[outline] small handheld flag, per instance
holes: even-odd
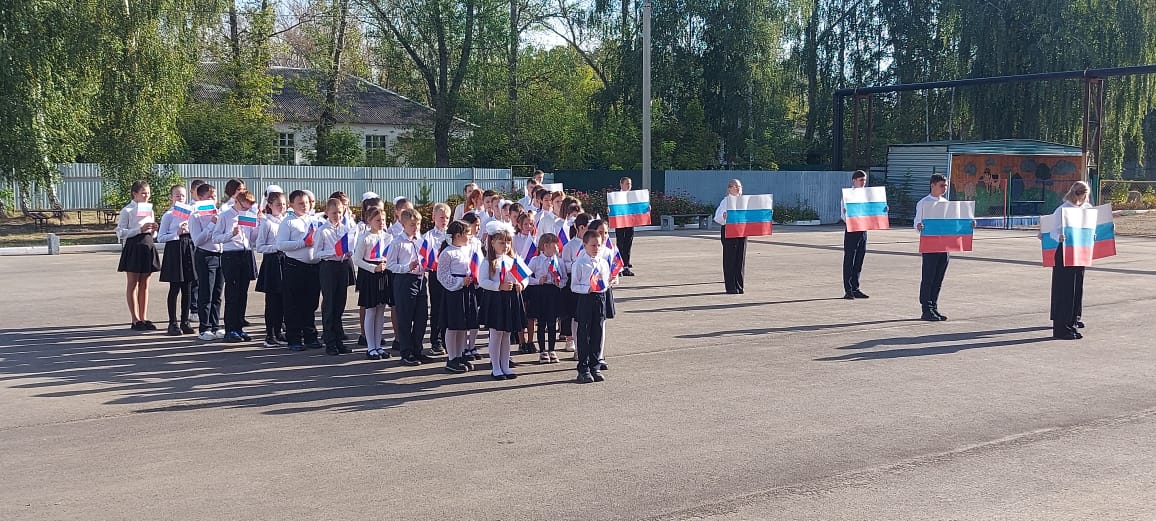
[[[515,280],[520,283],[530,276],[531,271],[527,265],[520,258],[514,257],[513,262],[508,267],[508,271]]]
[[[608,223],[611,228],[621,228],[639,226],[647,226],[651,224],[651,210],[649,190],[639,190],[606,192],[609,218]]]
[[[258,219],[257,216],[248,214],[238,214],[238,225],[244,227],[256,227]]]
[[[154,215],[153,208],[153,204],[145,202],[143,203],[137,203],[136,217],[150,217]]]
[[[336,241],[334,248],[336,256],[341,257],[345,256],[349,252],[348,239],[348,233],[341,235],[341,238]]]
[[[197,202],[195,208],[198,216],[211,216],[217,213],[216,202],[209,200]]]
[[[772,235],[773,217],[773,196],[769,194],[755,195],[728,196],[726,204],[726,218],[725,237],[730,238],[736,238]]]
[[[478,280],[480,276],[480,266],[481,260],[479,252],[475,250],[472,255],[470,261],[469,267],[470,275],[474,280]]]
[[[312,247],[314,242],[314,235],[316,228],[310,225],[306,234],[304,238],[304,244],[308,247]]]
[[[964,252],[972,251],[974,228],[974,201],[950,201],[948,202],[937,202],[925,207],[922,220],[923,228],[920,234],[920,242],[919,249],[920,253]]]
[[[565,224],[560,226],[557,234],[559,240],[562,247],[565,247],[569,241],[569,240]]]
[[[429,243],[428,239],[423,241],[419,251],[419,255],[421,258],[421,264],[426,270],[433,271],[437,269],[437,258],[435,250]]]
[[[848,232],[889,229],[889,221],[886,191],[884,187],[865,187],[861,188],[843,188],[843,202],[845,213],[845,221]]]
[[[533,241],[530,241],[529,246],[525,255],[524,256],[524,260],[528,261],[538,254],[537,248]]]
[[[590,277],[590,284],[592,292],[601,292],[606,290],[606,284],[599,270],[595,269],[592,273]]]
[[[190,218],[194,211],[194,207],[178,202],[173,204],[172,210],[175,215],[183,220],[186,220]]]
[[[557,257],[553,258],[548,266],[548,271],[552,276],[555,283],[557,283],[561,281],[560,275],[557,264]]]
[[[620,272],[624,269],[625,265],[622,257],[620,251],[615,250],[615,254],[612,261],[611,272],[610,274],[612,278],[618,276]]]
[[[371,253],[373,260],[380,260],[385,258],[388,253],[389,245],[383,240],[379,240],[376,244],[374,248]]]

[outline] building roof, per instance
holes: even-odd
[[[339,88],[338,109],[335,114],[337,122],[343,124],[385,125],[404,127],[432,127],[435,110],[422,104],[356,76],[342,74]],[[324,76],[320,70],[283,67],[269,67],[269,73],[279,78],[280,87],[273,92],[273,112],[281,122],[314,124],[319,120],[323,96],[321,86]],[[230,82],[219,73],[223,69],[218,63],[204,63],[199,69],[193,88],[193,98],[205,101],[219,101],[228,93]]]
[[[926,147],[945,148],[949,154],[982,154],[1005,155],[1049,155],[1078,156],[1082,155],[1081,147],[1037,140],[1021,139],[1007,139],[1003,140],[967,141],[936,141],[930,142],[890,145],[889,148],[909,148]]]

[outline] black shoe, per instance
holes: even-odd
[[[401,359],[401,364],[407,366],[420,366],[422,363],[415,358],[411,357],[405,357]]]
[[[423,363],[429,363],[438,361],[438,359],[433,357],[428,356],[424,354],[420,354],[416,356],[417,360]]]
[[[144,331],[145,330],[151,331],[153,330],[157,330],[157,328],[153,322],[146,320],[142,322],[141,323]]]
[[[317,339],[313,339],[313,340],[305,342],[304,346],[308,349],[319,349],[323,347],[323,345]]]
[[[248,342],[252,341],[252,339],[250,335],[243,331],[238,331],[237,334],[241,337],[243,341]]]
[[[1077,332],[1073,332],[1077,339],[1082,339],[1083,337],[1083,335],[1081,333]]]
[[[1073,325],[1077,328],[1085,328],[1085,324],[1082,321],[1078,320]]]
[[[286,336],[284,334],[281,330],[275,330],[274,334],[274,338],[279,342],[287,342]]]
[[[517,374],[513,373],[508,373],[504,375],[507,380],[513,380],[517,378]]]
[[[270,334],[266,336],[263,342],[263,347],[270,348],[275,348],[280,347],[281,344],[276,340],[274,336]]]
[[[184,334],[195,334],[195,331],[188,322],[184,322],[180,324],[180,331]]]
[[[307,347],[303,344],[294,344],[290,343],[286,348],[289,350],[294,351],[305,351]]]
[[[1078,333],[1067,331],[1061,331],[1059,332],[1053,332],[1053,339],[1068,340],[1076,340],[1082,337],[1077,335]]]
[[[591,373],[592,380],[595,382],[601,382],[605,380],[604,376],[599,372],[596,371]]]
[[[130,327],[131,330],[136,331],[144,331],[143,327],[143,323],[139,321],[135,322],[133,322]]]
[[[941,316],[935,314],[930,311],[926,311],[921,315],[921,320],[925,321],[934,322],[940,321],[943,319],[939,317]]]
[[[447,354],[445,348],[439,345],[435,345],[430,348],[430,354],[437,356],[442,356]]]
[[[336,346],[328,346],[326,347],[325,348],[325,353],[328,355],[332,356],[336,356],[340,354],[340,352]]]
[[[577,378],[577,382],[581,384],[592,383],[595,381],[590,373],[584,373],[586,372],[578,374],[580,375]]]
[[[519,347],[520,353],[524,354],[528,354],[535,353],[536,349],[533,344],[525,343],[521,343]]]
[[[940,321],[945,321],[949,318],[947,316],[940,313],[939,313],[937,309],[932,309],[931,311],[934,315],[938,317]]]
[[[357,341],[357,345],[361,347],[368,347],[367,339],[364,335],[360,335]]]
[[[445,371],[449,373],[456,374],[461,374],[466,372],[467,370],[456,362],[457,361],[451,361],[446,364]]]
[[[169,336],[180,336],[182,333],[180,329],[176,323],[169,323],[166,333]]]
[[[495,380],[505,380],[508,376],[504,374],[491,374],[491,377]]]
[[[243,326],[241,327],[250,327],[253,325],[246,319],[242,319],[241,325]]]
[[[223,342],[228,343],[240,343],[245,341],[238,332],[233,331],[228,333],[223,339]]]
[[[459,361],[462,367],[464,367],[468,371],[473,371],[475,368],[473,364],[464,356],[460,358],[459,357]]]
[[[620,275],[625,276],[634,276],[636,275],[632,272],[630,268],[624,268],[620,274]]]
[[[367,351],[366,356],[367,359],[374,360],[382,360],[380,352],[374,350],[370,350],[372,351]]]
[[[853,296],[858,299],[866,299],[870,298],[869,296],[859,290],[853,290],[852,293]]]
[[[603,361],[602,360],[599,364],[599,369],[600,371],[604,371],[608,370],[608,365]]]
[[[339,353],[342,354],[349,354],[353,352],[353,350],[352,349],[347,347],[340,343],[337,347]]]
[[[846,292],[842,298],[848,300],[854,300],[855,298],[854,294],[851,292]]]

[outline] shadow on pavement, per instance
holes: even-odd
[[[998,330],[954,333],[875,339],[837,348],[843,350],[851,350],[868,349],[881,346],[919,345],[923,347],[894,349],[881,351],[869,351],[852,353],[844,355],[816,358],[815,361],[858,361],[949,354],[971,349],[1014,346],[1052,341],[1050,325],[1042,327],[1028,327]],[[1033,332],[1048,332],[1046,336],[1027,338],[997,339],[1002,336],[1028,333]],[[986,339],[994,340],[977,342]],[[950,343],[945,345],[932,344]]]

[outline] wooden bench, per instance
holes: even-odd
[[[47,225],[48,220],[55,218],[63,225],[64,213],[65,213],[63,209],[48,209],[44,210],[22,210],[24,216],[35,221],[38,227],[42,228]]]
[[[671,231],[675,229],[675,221],[679,218],[693,218],[697,224],[699,229],[709,229],[713,218],[712,214],[681,214],[679,215],[664,215],[660,216],[661,229],[665,231]]]

